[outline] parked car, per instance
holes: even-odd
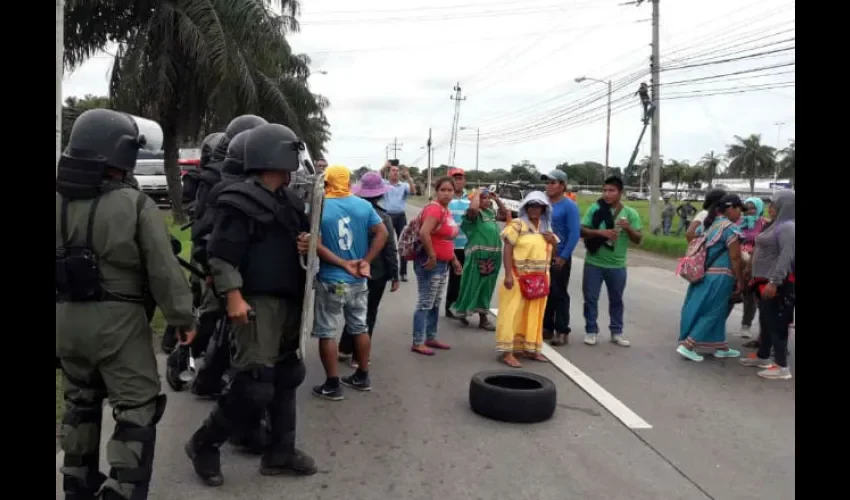
[[[167,184],[165,172],[165,168],[164,155],[162,151],[154,153],[140,150],[137,159],[136,167],[134,170],[134,176],[139,184],[140,190],[154,199],[158,206],[163,207],[170,207],[170,200],[168,196]]]
[[[525,192],[522,186],[514,183],[506,183],[502,182],[488,186],[489,191],[496,193],[502,201],[506,208],[511,211],[513,217],[517,217],[519,208]]]

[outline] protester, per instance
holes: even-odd
[[[413,318],[412,342],[411,351],[415,353],[430,356],[435,354],[434,349],[451,349],[448,345],[437,340],[440,300],[448,278],[450,264],[457,275],[462,275],[462,265],[456,255],[453,241],[460,232],[448,207],[455,194],[456,187],[452,177],[442,177],[435,184],[436,200],[425,207],[421,214],[421,225],[419,236],[422,248],[414,260],[414,270],[417,276],[418,298]]]
[[[548,296],[545,292],[544,282],[548,282],[552,252],[560,240],[552,231],[552,210],[547,196],[539,191],[532,191],[524,198],[518,212],[519,218],[507,225],[501,234],[504,242],[503,258],[505,269],[505,277],[499,292],[499,311],[496,330],[496,350],[501,354],[500,361],[511,367],[518,368],[522,366],[517,356],[536,361],[548,361],[541,353],[543,342],[542,336],[544,316]]]
[[[719,189],[714,189],[707,193],[702,206],[703,209],[695,216],[693,222],[691,222],[686,231],[686,240],[689,242],[695,238],[697,229],[702,226],[702,224],[709,213],[708,209],[715,203],[721,199],[727,194],[725,190]]]
[[[685,358],[698,362],[704,359],[696,350],[711,350],[714,356],[720,358],[734,358],[740,356],[740,352],[728,347],[726,336],[726,322],[728,311],[728,302],[734,291],[740,293],[744,287],[743,263],[740,248],[740,231],[736,223],[740,219],[743,204],[737,195],[727,195],[710,207],[702,228],[697,230],[698,235],[705,234],[706,248],[706,269],[704,278],[697,283],[690,284],[682,308],[679,341],[676,351]]]
[[[570,331],[570,296],[568,290],[572,264],[572,254],[580,238],[581,215],[575,201],[565,197],[567,186],[567,174],[560,170],[554,170],[540,177],[546,184],[546,193],[551,206],[552,229],[559,241],[551,263],[549,296],[546,306],[543,325],[543,338],[550,341],[550,345],[557,346],[566,344]]]
[[[369,338],[373,335],[379,306],[388,282],[391,282],[391,292],[398,291],[399,285],[398,258],[396,240],[392,221],[389,214],[382,207],[382,199],[390,188],[383,181],[377,172],[369,172],[362,177],[359,185],[354,186],[353,192],[370,203],[380,217],[387,229],[388,233],[387,242],[380,254],[370,264],[371,275],[367,281],[368,291],[366,321]],[[339,360],[351,359],[355,348],[354,336],[346,322],[339,345]],[[351,366],[357,368],[357,361],[352,359]]]
[[[677,227],[676,236],[680,235],[683,229],[687,229],[690,225],[692,219],[697,212],[689,200],[675,209],[680,218],[680,223],[678,229]],[[706,209],[705,205],[703,208]]]
[[[336,165],[326,168],[326,188],[321,224],[321,240],[316,251],[321,261],[316,287],[313,336],[319,338],[319,352],[326,374],[326,381],[312,389],[313,396],[334,401],[343,400],[341,384],[360,391],[370,391],[369,360],[371,345],[367,321],[368,293],[367,279],[371,276],[371,263],[379,255],[389,237],[386,227],[370,202],[352,195],[350,188],[350,172],[346,167]],[[335,337],[344,325],[354,337],[354,352],[358,366],[352,375],[339,378],[337,366],[338,350]]]
[[[598,302],[603,282],[606,286],[608,294],[611,342],[627,348],[631,342],[623,336],[624,314],[623,296],[626,284],[627,274],[626,268],[628,247],[630,243],[640,244],[642,237],[641,231],[642,227],[640,216],[634,209],[622,203],[623,183],[619,177],[611,176],[604,181],[602,198],[592,205],[584,215],[581,232],[585,239],[588,252],[586,256],[582,284],[584,299],[585,334],[584,343],[588,345],[596,345],[599,328],[597,323],[598,313]]]
[[[471,196],[470,206],[463,218],[460,228],[468,237],[458,299],[450,310],[455,317],[464,318],[473,314],[479,314],[479,328],[490,331],[495,331],[495,327],[488,318],[491,301],[501,267],[501,247],[500,230],[496,220],[510,220],[510,213],[495,193],[491,193],[485,189],[476,189]],[[498,206],[498,213],[492,210],[492,201]]]
[[[406,213],[407,202],[410,195],[415,193],[415,186],[411,177],[407,169],[401,169],[396,165],[391,165],[388,159],[383,168],[388,169],[388,179],[384,182],[389,187],[383,198],[383,202],[384,208],[391,218],[396,238],[398,239],[402,231],[407,224]],[[401,281],[407,282],[407,262],[402,256],[398,256],[398,267]]]
[[[447,175],[453,179],[455,191],[453,198],[449,203],[448,208],[454,220],[456,226],[460,227],[463,217],[466,213],[470,205],[470,201],[465,194],[464,189],[466,181],[464,170],[460,168],[450,168]],[[446,294],[445,315],[449,318],[454,318],[450,308],[456,301],[459,295],[461,276],[460,272],[456,273],[449,271],[448,286]],[[463,266],[465,259],[465,248],[468,240],[466,234],[461,230],[454,239],[454,251],[455,259]],[[460,322],[468,326],[468,321],[464,316],[460,318]]]
[[[744,200],[745,212],[741,219],[741,253],[745,263],[751,260],[756,236],[761,233],[766,224],[766,220],[763,216],[764,203],[759,197],[751,197]],[[743,315],[740,332],[742,338],[751,338],[751,328],[757,309],[755,293],[748,288],[743,291],[741,298],[743,305]]]
[[[751,284],[756,290],[759,300],[759,318],[761,334],[761,343],[756,357],[741,359],[743,365],[764,368],[757,374],[763,378],[787,380],[793,378],[787,363],[787,348],[789,328],[792,323],[795,304],[795,277],[794,272],[795,250],[795,191],[787,190],[778,193],[768,209],[772,224],[756,237],[752,265],[752,279]],[[769,362],[772,350],[774,358],[774,363]]]
[[[676,207],[674,207],[671,201],[670,196],[664,200],[664,205],[661,216],[662,218],[662,234],[666,236],[670,235],[672,226],[672,222],[676,211]]]

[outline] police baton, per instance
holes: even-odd
[[[201,279],[204,280],[207,278],[207,274],[205,273],[188,262],[181,257],[177,256],[178,263],[192,274]]]

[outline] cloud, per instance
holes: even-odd
[[[504,168],[525,158],[544,170],[562,161],[605,161],[605,84],[573,81],[580,76],[614,81],[610,165],[625,166],[642,127],[639,100],[633,94],[648,68],[650,49],[650,2],[638,7],[596,0],[529,0],[519,4],[502,0],[431,1],[363,0],[354,7],[342,0],[302,3],[301,32],[290,37],[294,50],[309,54],[316,71],[310,81],[311,89],[328,96],[333,106],[327,111],[333,134],[327,157],[336,164],[379,166],[386,154],[386,145],[396,138],[405,145],[399,154],[401,161],[423,165],[429,127],[433,132],[436,163],[449,161],[448,142],[455,104],[449,98],[454,84],[459,81],[467,98],[460,106],[460,125],[481,130],[480,161],[481,169]],[[761,134],[768,145],[777,143],[777,122],[782,122],[780,145],[794,136],[795,99],[794,86],[776,87],[780,83],[794,81],[794,65],[756,71],[752,70],[793,62],[793,49],[722,63],[726,59],[794,47],[795,2],[786,0],[745,3],[729,0],[708,3],[662,2],[661,148],[663,156],[694,162],[709,151],[722,152],[735,135]],[[106,94],[110,57],[92,59],[65,79],[64,95]],[[475,163],[475,130],[460,131],[455,164],[469,168]],[[638,157],[649,153],[648,132]]]

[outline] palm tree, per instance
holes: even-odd
[[[715,155],[713,151],[703,156],[698,163],[698,166],[703,169],[709,188],[711,188],[713,184],[713,180],[717,177],[720,166],[722,162],[722,158]]]
[[[779,175],[782,177],[786,177],[790,178],[793,187],[796,188],[795,171],[795,141],[793,138],[787,147],[778,152],[782,159],[779,162]]]
[[[259,113],[271,121],[286,124],[310,142],[311,154],[321,153],[329,136],[324,111],[328,101],[311,93],[306,82],[309,75],[308,58],[293,54],[284,35],[298,29],[299,4],[297,0],[279,0],[275,2],[283,12],[280,16],[270,10],[270,0],[68,0],[65,19],[70,19],[71,42],[66,44],[66,59],[73,66],[111,42],[118,43],[110,85],[110,96],[115,107],[136,114],[156,118],[163,129],[166,173],[176,221],[183,220],[180,176],[177,164],[179,144],[184,140],[197,138],[206,132],[221,130],[231,117],[245,113]],[[94,26],[86,19],[98,19],[98,26]]]
[[[772,168],[775,163],[776,148],[761,144],[761,134],[752,134],[748,137],[744,138],[736,135],[735,140],[739,143],[727,145],[727,156],[730,160],[728,171],[733,174],[748,178],[750,182],[750,195],[754,194],[755,179],[760,175],[766,175],[772,173]]]
[[[673,181],[676,195],[679,196],[678,188],[681,182],[687,178],[689,169],[691,168],[687,161],[670,160],[663,168],[663,176],[668,182]]]

